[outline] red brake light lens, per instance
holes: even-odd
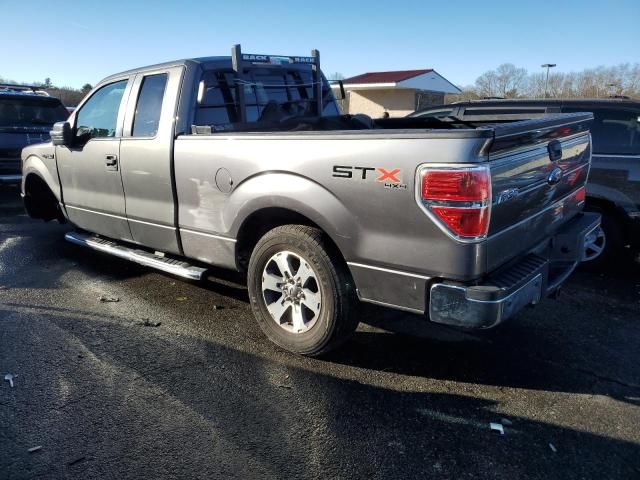
[[[580,188],[573,194],[575,199],[578,203],[583,202],[586,200],[586,189],[584,186]]]
[[[488,207],[465,209],[467,208],[445,207],[437,207],[433,206],[432,210],[447,226],[456,235],[462,237],[481,237],[486,235],[488,227],[489,221]]]
[[[489,198],[490,186],[490,182],[488,173],[486,169],[481,169],[475,170],[469,169],[467,170],[424,170],[422,178],[422,196],[423,200],[428,200],[445,201],[449,200],[458,201],[467,201],[474,202],[487,200]]]
[[[444,226],[450,233],[461,239],[476,239],[486,237],[490,221],[491,181],[489,169],[481,167],[463,167],[447,169],[436,168],[432,169],[427,167],[421,173],[420,197],[423,205],[436,221]]]

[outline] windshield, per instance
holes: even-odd
[[[69,114],[65,107],[56,99],[44,97],[29,97],[25,96],[24,98],[0,98],[0,127],[50,126],[56,122],[66,120]]]

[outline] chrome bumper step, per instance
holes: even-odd
[[[195,266],[181,260],[157,255],[147,251],[126,246],[123,244],[94,235],[74,231],[65,234],[65,239],[72,243],[105,253],[140,264],[141,265],[154,268],[181,277],[194,280],[201,280],[207,269]]]

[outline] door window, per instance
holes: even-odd
[[[115,137],[116,128],[119,109],[126,85],[128,80],[123,80],[105,86],[96,91],[86,103],[82,106],[77,115],[76,120],[76,136],[81,143],[85,142],[92,138],[104,138]]]
[[[640,111],[617,109],[593,109],[586,106],[584,107],[577,107],[563,108],[563,112],[576,112],[593,111],[594,117],[594,122],[591,127],[591,131],[593,144],[593,153],[600,154],[640,155]]]
[[[167,80],[167,74],[158,74],[144,77],[139,94],[134,117],[132,136],[137,137],[153,137],[157,134],[165,89]]]

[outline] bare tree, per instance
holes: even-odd
[[[500,65],[496,70],[487,71],[476,80],[476,88],[477,94],[481,97],[497,97],[514,98],[519,95],[519,89],[522,85],[527,75],[527,71],[523,68],[519,68],[512,64],[508,63]]]
[[[482,98],[487,97],[491,97],[498,96],[499,93],[497,80],[497,76],[495,71],[489,71],[484,73],[476,79],[475,86],[477,95]]]
[[[549,98],[604,98],[614,95],[622,95],[640,99],[640,64],[636,63],[586,69],[581,72],[571,72],[567,73],[557,72],[549,74],[548,94]],[[517,97],[532,98],[544,98],[546,75],[541,72],[528,73],[525,69],[516,67],[511,64],[502,64],[497,69],[488,71],[479,76],[475,83],[463,96],[452,96],[447,98],[458,98],[463,99],[472,98],[472,93],[480,98],[487,97],[500,97],[513,98]]]
[[[527,70],[523,68],[517,68],[514,64],[507,63],[499,66],[496,70],[497,85],[500,92],[500,96],[507,98],[514,98],[518,96],[518,88],[521,86],[527,75]]]

